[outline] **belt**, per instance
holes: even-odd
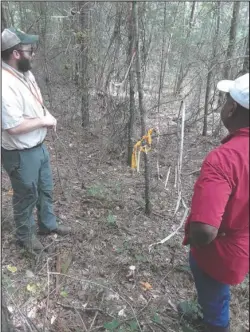
[[[34,149],[39,147],[43,145],[44,141],[35,146],[30,148],[18,149],[8,150],[2,147],[0,148],[5,152],[15,152],[20,151],[18,152],[23,151],[25,151]]]

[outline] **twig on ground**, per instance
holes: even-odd
[[[75,309],[74,307],[75,311],[79,317],[83,326],[83,327],[85,331],[86,332],[88,332],[87,328],[79,312],[76,308]]]
[[[185,209],[183,217],[180,224],[175,231],[172,232],[172,233],[162,240],[158,242],[154,243],[149,246],[149,252],[150,252],[152,247],[157,245],[159,244],[163,244],[171,238],[177,233],[180,228],[182,228],[183,225],[185,220],[186,220],[189,210],[186,205],[183,199],[182,198],[182,203]]]
[[[153,320],[150,321],[162,330],[162,331],[167,332],[169,331],[160,323]]]
[[[175,268],[171,268],[171,269],[164,277],[160,282],[160,286],[161,284],[162,286],[163,282],[174,269]]]
[[[165,184],[164,189],[165,187],[165,191],[167,188],[167,184],[169,179],[171,168],[171,166],[170,166],[167,173]]]
[[[98,311],[96,311],[95,315],[89,329],[89,332],[91,331],[97,317],[98,313]],[[104,297],[104,294],[103,294],[100,306],[102,305]]]
[[[194,174],[196,175],[197,174],[198,175],[200,173],[201,169],[200,168],[191,172],[183,174],[186,176]]]
[[[164,215],[159,214],[157,211],[152,211],[153,214],[163,219],[165,218]]]
[[[175,166],[175,175],[174,188],[176,188],[177,184],[177,174],[178,170],[177,172],[177,166]]]
[[[176,206],[174,213],[174,217],[175,216],[179,209],[179,208],[181,201],[181,190],[178,194],[178,196]]]
[[[61,306],[66,309],[81,311],[97,311],[103,314],[112,317],[110,318],[115,318],[114,316],[104,311],[99,308],[93,307],[95,308],[88,308],[80,307],[76,307],[68,305],[63,304],[59,302],[57,302],[55,303]]]
[[[56,272],[60,273],[61,271],[61,257],[60,252],[56,258]],[[58,275],[56,275],[56,291],[55,295],[57,296],[59,292],[60,288],[60,276]]]

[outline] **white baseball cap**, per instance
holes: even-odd
[[[232,98],[239,104],[244,107],[244,108],[249,109],[249,73],[239,77],[235,80],[234,81],[230,80],[223,80],[219,82],[218,81],[217,88],[218,90],[229,93]]]

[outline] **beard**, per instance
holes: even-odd
[[[30,60],[25,58],[22,58],[18,60],[17,65],[19,71],[22,72],[26,72],[30,70],[31,70],[32,66],[31,67],[31,62]]]

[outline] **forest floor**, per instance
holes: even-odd
[[[139,173],[130,170],[124,157],[107,152],[107,141],[97,128],[97,122],[92,124],[92,129],[85,132],[79,124],[66,124],[62,115],[58,113],[58,135],[54,140],[49,133],[47,143],[51,156],[55,187],[54,194],[54,203],[55,211],[62,224],[73,227],[72,235],[61,237],[54,235],[39,238],[49,252],[35,260],[16,246],[12,213],[10,184],[6,174],[2,169],[2,279],[3,289],[18,332],[22,330],[24,320],[30,327],[29,331],[68,332],[93,331],[118,331],[122,332],[139,331],[162,331],[175,332],[182,331],[181,321],[176,310],[177,303],[184,301],[191,301],[189,305],[196,305],[196,297],[194,285],[188,265],[188,248],[182,245],[184,227],[165,244],[156,246],[149,252],[149,245],[163,239],[178,227],[183,217],[184,210],[181,206],[175,217],[174,215],[177,199],[175,184],[175,173],[177,140],[176,136],[162,136],[156,149],[149,153],[151,172],[151,198],[153,210],[151,216],[147,217],[144,212],[144,181],[143,170]],[[196,128],[185,133],[182,177],[183,197],[189,207],[191,199],[193,186],[198,174],[204,156],[221,141],[217,138],[200,136]],[[232,297],[231,308],[233,332],[248,332],[248,280],[242,284],[232,288]],[[156,163],[159,158],[161,180],[158,181]],[[165,178],[171,165],[168,184],[165,189]],[[153,116],[148,121],[148,126],[155,126],[155,120]],[[193,331],[185,325],[183,331]],[[161,124],[165,121],[163,112],[161,116]]]

